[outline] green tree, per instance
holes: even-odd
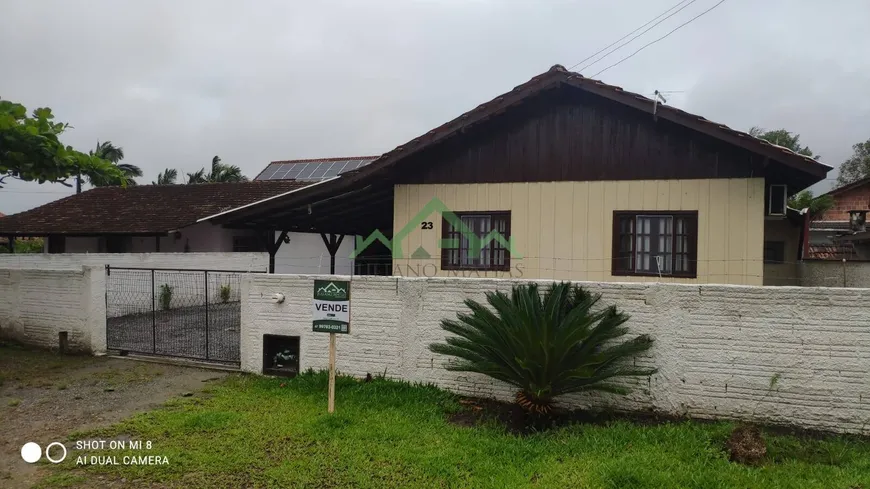
[[[815,219],[834,206],[835,202],[832,196],[826,194],[815,198],[812,190],[805,190],[800,192],[796,195],[791,197],[788,202],[789,207],[799,210],[808,209],[811,219]]]
[[[152,181],[152,185],[171,185],[176,184],[178,173],[176,169],[172,169],[167,168],[163,172],[159,174],[156,182]]]
[[[219,155],[212,158],[211,172],[206,173],[204,168],[192,173],[187,173],[188,179],[186,184],[213,183],[242,182],[248,181],[248,178],[242,174],[241,170],[238,166],[222,164]]]
[[[25,106],[6,100],[0,99],[0,189],[6,179],[10,178],[41,183],[59,183],[69,187],[73,186],[66,180],[77,175],[84,175],[90,178],[116,179],[121,185],[126,183],[123,173],[110,162],[95,155],[82,153],[62,144],[59,138],[62,133],[71,127],[67,123],[54,122],[54,116],[49,108],[37,108],[29,117]]]
[[[137,183],[133,178],[142,176],[143,172],[138,166],[130,164],[120,163],[124,156],[123,148],[114,146],[109,140],[102,143],[98,141],[95,149],[90,152],[93,155],[109,161],[117,167],[123,173],[123,178],[127,181],[128,185],[136,185]],[[89,178],[91,184],[98,187],[103,186],[111,186],[120,185],[120,180],[116,178]]]
[[[44,250],[44,238],[19,238],[14,240],[14,253],[18,254],[27,253],[42,253]],[[7,243],[0,245],[0,253],[9,253],[9,246],[7,241]]]
[[[837,182],[840,186],[855,182],[864,178],[870,177],[870,138],[866,141],[853,145],[853,155],[840,166]]]
[[[627,360],[649,349],[653,340],[644,334],[622,342],[615,341],[628,333],[625,323],[630,317],[618,311],[615,306],[595,309],[601,295],[593,295],[581,287],[564,282],[551,284],[541,295],[537,283],[514,286],[510,296],[502,292],[487,292],[486,297],[491,309],[469,299],[464,302],[471,312],[457,314],[457,320],[442,320],[441,327],[451,334],[444,343],[433,343],[429,347],[432,352],[456,357],[447,366],[448,370],[480,373],[517,387],[516,401],[526,411],[533,414],[546,414],[551,411],[555,397],[565,394],[593,390],[620,393],[626,393],[626,387],[610,381],[623,376],[650,376],[656,369],[632,366]]]
[[[818,159],[820,155],[815,155],[811,149],[807,146],[800,146],[800,134],[794,134],[784,129],[768,130],[755,126],[750,129],[749,134],[755,137],[789,149],[799,154]]]

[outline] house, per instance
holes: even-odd
[[[288,194],[313,183],[309,181],[277,180],[237,183],[182,185],[149,185],[122,187],[99,187],[0,219],[0,236],[10,237],[29,236],[45,236],[47,253],[89,253],[228,252],[263,251],[274,246],[274,231],[267,228],[253,229],[230,229],[197,220],[221,211]],[[270,253],[272,269],[286,273],[315,273],[324,271],[323,250],[321,238],[317,235],[292,234],[281,238],[295,245],[283,248],[282,253]],[[349,273],[353,262],[347,259],[339,265]],[[345,247],[348,255],[352,249],[350,240]]]
[[[501,276],[606,281],[650,281],[747,284],[778,283],[767,270],[782,263],[765,264],[765,241],[780,243],[766,251],[772,260],[774,254],[799,256],[804,228],[802,218],[786,208],[787,197],[825,178],[830,166],[723,125],[583,76],[558,66],[363,165],[294,192],[211,215],[200,220],[233,229],[272,228],[286,232],[321,233],[331,257],[341,256],[334,245],[344,236],[355,236],[356,273],[367,273],[364,265],[386,262],[394,275]]]
[[[870,178],[865,178],[840,187],[822,195],[830,195],[834,201],[834,206],[820,215],[810,223],[809,242],[807,258],[821,260],[870,260],[870,240],[866,235],[866,229],[861,230],[862,220],[866,220],[866,212],[870,207]],[[860,211],[864,211],[863,218]]]

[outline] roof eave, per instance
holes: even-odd
[[[279,199],[288,195],[292,194],[333,181],[341,177],[336,176],[298,188],[257,201],[211,215],[199,219],[195,222],[198,223],[203,222],[226,216],[230,214],[236,213],[245,209]]]

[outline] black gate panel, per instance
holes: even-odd
[[[107,266],[106,300],[107,312],[107,346],[110,350],[238,364],[241,320],[241,275],[249,272],[205,270],[119,268]]]

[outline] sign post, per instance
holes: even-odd
[[[314,280],[313,318],[313,332],[329,332],[329,375],[328,398],[328,413],[334,412],[335,378],[336,334],[350,334],[350,281]]]

